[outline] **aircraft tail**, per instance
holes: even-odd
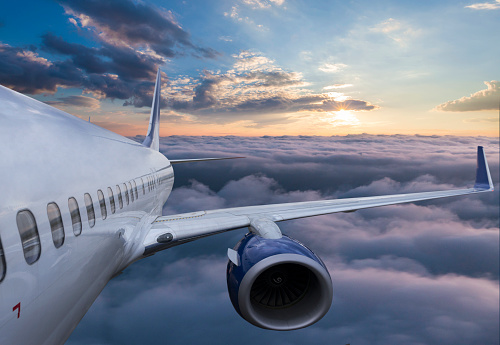
[[[142,145],[150,148],[154,150],[159,151],[159,134],[160,112],[161,88],[161,73],[160,69],[158,69],[152,104],[151,113],[148,131],[147,135]]]

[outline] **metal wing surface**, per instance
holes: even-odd
[[[493,191],[493,185],[483,148],[478,146],[476,180],[473,188],[439,191],[352,198],[288,203],[252,206],[212,210],[158,217],[151,223],[151,228],[144,240],[145,250],[145,255],[200,238],[231,230],[249,226],[254,222],[262,219],[275,222],[340,212],[350,212],[362,209],[434,199],[484,192]]]

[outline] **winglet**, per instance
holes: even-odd
[[[160,69],[158,69],[155,86],[149,126],[147,135],[142,145],[150,148],[154,150],[159,151],[159,130],[160,110],[161,88],[161,73]]]
[[[489,169],[484,150],[482,146],[478,146],[477,155],[477,163],[476,178],[474,186],[474,189],[481,190],[488,190],[493,191],[494,189]]]

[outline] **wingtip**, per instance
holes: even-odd
[[[491,179],[491,176],[483,146],[478,146],[477,151],[477,159],[476,178],[474,186],[474,189],[481,191],[494,191],[494,186]]]

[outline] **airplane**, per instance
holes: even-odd
[[[493,191],[493,185],[483,147],[478,146],[476,178],[472,188],[440,191],[252,206],[203,211],[163,216],[162,209],[173,187],[175,164],[236,158],[232,157],[168,160],[159,150],[160,102],[161,74],[158,70],[148,131],[143,143],[138,143],[0,85],[0,144],[2,148],[1,168],[3,184],[0,196],[0,344],[60,344],[64,343],[108,282],[134,262],[166,249],[205,237],[232,230],[248,228],[248,232],[233,249],[228,249],[227,283],[230,300],[238,314],[253,325],[266,329],[286,331],[306,327],[320,320],[330,309],[333,297],[331,277],[322,260],[302,243],[281,233],[278,222],[306,217],[440,198]]]

